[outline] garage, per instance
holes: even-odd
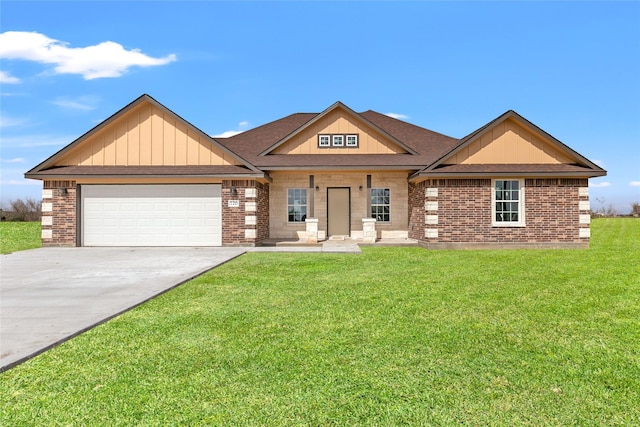
[[[222,246],[221,194],[221,184],[195,185],[81,185],[82,239],[82,246]]]

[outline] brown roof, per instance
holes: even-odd
[[[369,122],[405,145],[416,154],[350,154],[338,155],[334,154],[312,155],[260,155],[317,117],[319,113],[297,113],[229,138],[216,138],[218,142],[259,168],[264,169],[274,169],[300,167],[344,167],[355,166],[390,167],[394,166],[411,169],[419,169],[428,165],[458,144],[459,140],[395,119],[373,111],[358,114],[364,121]]]
[[[359,114],[339,102],[334,104],[322,113],[296,113],[228,138],[212,138],[149,96],[143,95],[130,104],[25,174],[29,178],[38,178],[72,176],[171,176],[269,177],[262,171],[284,169],[316,169],[345,168],[360,169],[369,168],[415,170],[411,177],[442,175],[515,174],[554,174],[564,176],[606,176],[605,171],[516,113],[510,110],[462,139],[453,138],[370,110]],[[55,160],[97,131],[112,122],[141,102],[148,102],[159,107],[193,130],[240,162],[242,166],[76,166],[53,167]],[[497,124],[511,117],[547,138],[576,159],[576,165],[446,165],[447,159]],[[362,154],[282,155],[268,154],[272,150],[335,108],[342,108],[354,119],[378,130],[405,149],[406,154]]]
[[[599,176],[607,174],[603,171],[599,174],[591,168],[579,165],[571,164],[456,164],[452,165],[442,165],[434,169],[425,170],[420,172],[417,176],[447,176],[485,175],[489,174],[493,176],[506,175],[531,175],[542,176],[546,175],[563,176]]]
[[[102,176],[153,177],[164,176],[183,176],[187,177],[192,176],[222,177],[231,176],[242,176],[263,177],[264,174],[255,172],[247,168],[240,166],[229,165],[211,166],[197,166],[192,166],[66,166],[58,167],[27,173],[25,177],[32,178],[37,178],[71,176],[90,176],[95,177]]]

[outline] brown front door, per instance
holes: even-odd
[[[350,236],[350,188],[327,188],[327,205],[328,237],[337,235]]]

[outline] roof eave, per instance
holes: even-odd
[[[320,166],[308,165],[304,167],[296,166],[261,166],[261,169],[268,171],[278,171],[285,170],[283,171],[294,170],[300,171],[319,170],[398,170],[415,171],[420,169],[420,166],[412,165],[334,165],[322,165]]]
[[[252,173],[242,174],[119,174],[115,173],[109,174],[52,174],[44,172],[40,172],[32,174],[25,174],[25,178],[30,179],[42,180],[45,179],[67,179],[90,178],[206,178],[243,179],[250,178],[269,179],[267,175],[263,173],[261,174]]]
[[[532,178],[539,177],[558,177],[589,178],[602,176],[606,176],[606,171],[592,171],[578,172],[574,171],[560,172],[547,171],[535,172],[452,172],[420,171],[408,177],[411,182],[423,178],[425,179],[430,178],[478,178],[501,177],[528,177]]]

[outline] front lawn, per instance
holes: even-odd
[[[249,253],[64,344],[0,375],[0,419],[3,425],[395,425],[640,425],[640,219],[599,219],[593,222],[590,250],[429,251],[418,248],[364,248],[362,255]]]
[[[41,226],[40,222],[0,222],[0,253],[5,254],[13,252],[41,247],[41,238],[40,234]]]

